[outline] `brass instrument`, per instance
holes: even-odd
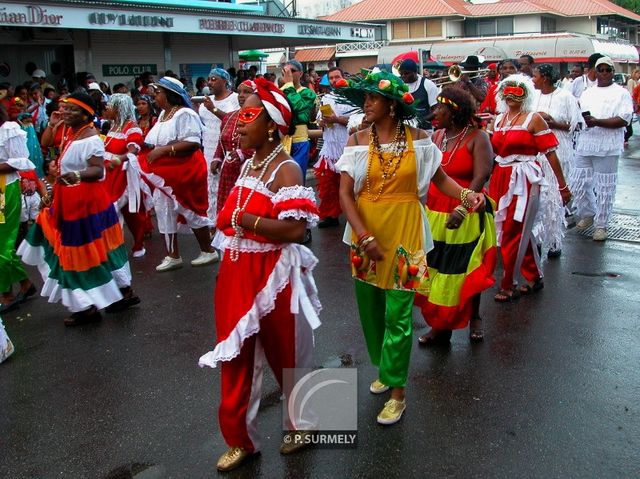
[[[432,80],[436,85],[441,86],[459,82],[463,75],[468,75],[469,79],[478,77],[490,71],[490,69],[483,69],[466,71],[461,69],[459,65],[452,65],[448,71],[448,76],[437,78]]]

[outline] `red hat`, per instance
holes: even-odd
[[[490,63],[487,68],[491,70],[497,70],[497,64],[495,63]]]
[[[292,114],[291,107],[281,90],[271,82],[261,77],[255,79],[256,89],[256,93],[260,98],[269,116],[278,126],[279,130],[283,136],[287,135],[292,119]]]

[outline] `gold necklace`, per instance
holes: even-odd
[[[160,120],[158,121],[162,122],[165,122],[171,120],[175,114],[181,107],[179,106],[174,106],[169,112],[169,113]]]
[[[401,162],[403,153],[406,149],[406,132],[399,121],[396,128],[396,135],[392,144],[391,152],[392,156],[388,159],[385,159],[381,150],[375,124],[371,126],[370,133],[369,154],[365,181],[367,193],[372,196],[370,175],[373,156],[377,155],[381,166],[382,176],[381,186],[372,201],[377,201],[381,195],[388,179],[395,176]]]

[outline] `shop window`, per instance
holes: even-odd
[[[438,19],[434,19],[432,20],[426,20],[426,37],[442,37],[442,20]]]
[[[489,36],[496,35],[496,21],[492,19],[483,19],[478,21],[478,36]]]
[[[543,16],[541,20],[541,33],[554,33],[557,31],[556,28],[556,19],[551,17],[547,17]]]
[[[514,32],[513,17],[505,17],[503,18],[498,18],[496,21],[496,29],[498,35],[512,35]],[[554,27],[555,25],[555,19],[554,21]]]
[[[413,20],[409,22],[409,34],[410,38],[422,38],[426,37],[425,24],[425,20]]]
[[[392,23],[392,39],[405,39],[409,38],[409,22],[405,21],[396,21]]]

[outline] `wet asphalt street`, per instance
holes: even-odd
[[[318,366],[358,368],[358,449],[309,449],[288,457],[279,455],[281,409],[277,386],[270,372],[266,376],[259,421],[263,442],[263,453],[241,469],[225,475],[232,478],[373,477],[494,478],[640,478],[640,231],[634,236],[637,242],[609,240],[603,244],[569,231],[561,258],[546,263],[544,291],[515,303],[500,306],[492,301],[493,289],[483,297],[481,312],[485,320],[485,343],[470,345],[465,331],[455,331],[450,349],[430,350],[417,347],[417,336],[426,329],[417,309],[414,314],[415,336],[407,394],[408,408],[401,422],[385,429],[374,421],[386,398],[369,394],[368,383],[377,376],[365,351],[341,229],[316,230],[311,248],[321,261],[314,273],[324,307],[316,337],[315,361]],[[212,303],[216,266],[157,274],[154,269],[163,256],[163,241],[157,234],[148,245],[146,258],[131,261],[135,287],[143,304],[122,314],[107,316],[101,323],[73,329],[63,327],[64,308],[38,297],[3,319],[17,351],[0,369],[0,478],[216,478],[215,460],[226,449],[218,429],[219,370],[199,369],[196,360],[213,345],[215,335]],[[640,215],[640,141],[636,137],[622,162],[616,212],[630,219]],[[184,260],[196,257],[196,241],[191,235],[179,238]]]

